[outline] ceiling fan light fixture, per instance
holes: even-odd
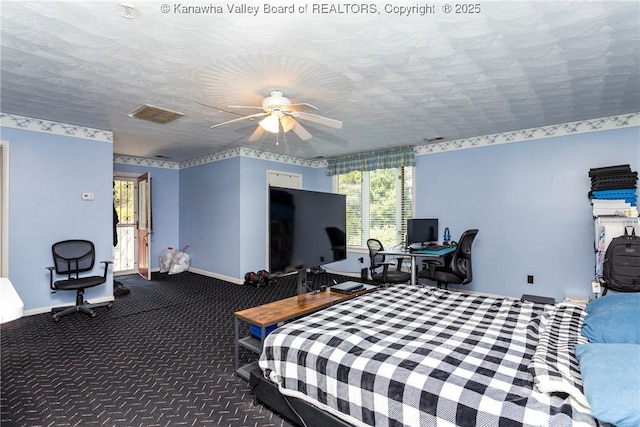
[[[288,132],[293,129],[293,128],[296,124],[296,121],[288,115],[284,115],[280,118],[280,122],[282,126],[284,132]]]
[[[285,97],[283,92],[278,90],[270,91],[270,97],[264,98],[262,103],[262,107],[266,109],[274,109],[280,107],[291,105],[291,101]]]
[[[279,133],[279,127],[280,127],[278,118],[276,115],[270,114],[258,123],[265,130],[272,133]]]
[[[307,120],[313,122],[338,129],[342,128],[343,123],[341,121],[309,113],[306,111],[318,109],[312,105],[307,103],[292,103],[289,99],[285,97],[283,92],[279,90],[272,90],[268,97],[264,98],[261,107],[253,105],[249,106],[244,105],[230,106],[232,108],[237,108],[260,109],[260,113],[246,115],[211,126],[212,129],[225,125],[249,119],[252,120],[260,118],[259,124],[249,138],[249,141],[254,141],[260,139],[265,131],[279,135],[281,129],[285,132],[293,131],[297,137],[304,141],[313,137],[297,119]],[[200,104],[209,107],[211,107],[205,104]]]

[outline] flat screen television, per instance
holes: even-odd
[[[339,194],[277,187],[269,187],[269,272],[274,273],[285,273],[299,271],[329,263],[346,259],[346,196]]]
[[[407,220],[407,228],[406,243],[407,247],[413,244],[421,244],[425,245],[429,242],[438,242],[438,219],[431,219],[413,218]]]

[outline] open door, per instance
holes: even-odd
[[[151,178],[149,173],[146,173],[138,177],[138,205],[139,209],[137,233],[138,239],[138,271],[141,276],[147,280],[151,280],[150,261],[150,240],[152,232],[151,211]]]

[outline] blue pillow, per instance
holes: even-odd
[[[640,344],[640,293],[620,293],[618,294],[611,294],[592,301],[587,305],[586,310],[587,314],[582,327],[582,333],[590,342],[599,343],[623,343]]]
[[[591,406],[592,416],[600,421],[610,423],[618,427],[638,427],[640,423],[640,345],[630,344],[580,344],[575,346],[574,351],[578,359],[582,378],[584,393]]]

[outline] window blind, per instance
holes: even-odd
[[[347,195],[347,245],[352,246],[366,246],[366,239],[375,238],[381,241],[385,247],[392,247],[403,242],[406,231],[406,219],[413,217],[413,208],[412,191],[413,181],[412,177],[413,167],[401,167],[397,168],[378,169],[373,171],[354,171],[338,176],[338,193]]]

